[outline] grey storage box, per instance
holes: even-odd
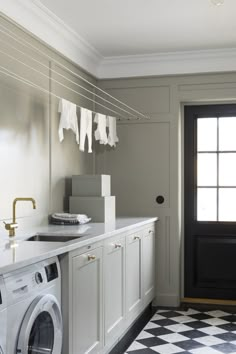
[[[110,175],[73,175],[72,178],[72,196],[97,196],[99,197],[103,196],[103,197],[112,195],[111,194],[111,179]]]
[[[83,214],[87,214],[87,216],[92,218],[92,222],[100,222],[109,223],[115,221],[115,196],[103,197],[83,197],[71,196],[69,201],[70,213]]]

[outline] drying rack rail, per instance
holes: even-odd
[[[5,52],[4,50],[0,49],[0,54],[25,68],[29,69],[32,73],[36,73],[42,77],[47,79],[84,99],[91,102],[104,111],[109,112],[107,115],[114,115],[119,120],[151,119],[147,116],[118,99],[94,84],[81,75],[66,66],[57,60],[48,55],[25,39],[17,35],[0,23],[0,32],[3,36],[0,40],[1,43],[12,51],[14,55]],[[26,85],[59,99],[65,98],[44,88],[30,80],[3,65],[0,65],[0,74],[14,79]],[[57,76],[57,79],[44,73],[40,70],[46,69],[49,70],[49,66],[37,59],[32,54],[39,55],[46,59],[51,63],[55,64],[69,74],[83,82],[84,85],[71,79],[64,75],[54,68],[50,67],[50,72]],[[73,89],[66,84],[60,81],[61,78],[68,83],[73,84],[77,89]],[[25,61],[18,59],[17,56],[21,55],[25,60]],[[31,54],[29,54],[23,50],[23,48],[29,50]],[[21,49],[17,48],[16,44],[20,45]],[[38,69],[34,66],[36,63],[40,69]],[[101,113],[94,110],[90,110],[95,113]],[[77,107],[82,108],[82,106],[76,104]],[[91,88],[91,89],[85,87],[84,84]],[[79,88],[83,93],[78,91]]]

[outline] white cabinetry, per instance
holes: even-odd
[[[142,264],[143,264],[142,268],[143,272],[142,271],[143,287],[143,297],[144,305],[146,305],[150,303],[154,297],[155,293],[155,232],[154,225],[152,225],[148,228],[146,228],[143,232],[142,241],[143,245],[142,250]]]
[[[127,236],[126,241],[126,308],[128,319],[132,319],[136,314],[139,310],[141,306],[142,296],[142,279],[141,264],[142,266],[141,259],[141,251],[142,239],[140,231],[133,234]]]
[[[104,259],[104,275],[105,295],[104,299],[105,319],[105,345],[109,347],[109,344],[114,342],[114,338],[116,339],[117,337],[122,331],[124,327],[125,313],[125,238],[120,236],[107,240],[105,244]]]
[[[155,224],[151,223],[144,226],[117,235],[73,251],[61,257],[62,283],[62,305],[64,328],[63,354],[107,354],[111,349],[126,332],[130,326],[154,298],[155,286]]]
[[[72,316],[72,354],[97,353],[101,350],[103,345],[102,314],[103,311],[102,306],[102,247],[72,258],[72,275],[73,279],[72,286],[72,309],[73,307]]]

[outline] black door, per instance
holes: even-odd
[[[236,299],[236,105],[205,105],[203,106],[186,106],[184,114],[184,183],[185,251],[185,297],[220,299]]]

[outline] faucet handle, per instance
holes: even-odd
[[[15,236],[15,229],[18,228],[18,223],[10,223],[2,222],[5,224],[5,228],[8,232],[9,230],[9,235],[10,237]]]

